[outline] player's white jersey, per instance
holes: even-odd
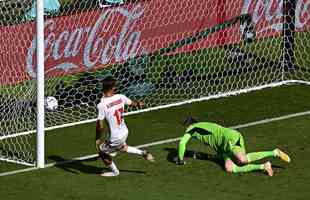
[[[113,145],[120,145],[120,144],[125,142],[127,138],[128,134],[128,129],[125,123],[123,115],[124,113],[124,107],[125,105],[129,105],[133,102],[130,99],[123,95],[119,94],[116,94],[110,97],[102,97],[100,102],[97,106],[98,112],[98,120],[106,120],[109,126],[110,132],[109,139],[108,137],[109,142]]]

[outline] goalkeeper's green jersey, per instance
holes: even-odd
[[[221,153],[230,152],[231,149],[233,145],[238,145],[242,146],[245,144],[239,144],[240,140],[244,143],[241,135],[238,131],[224,127],[215,123],[205,122],[200,122],[191,125],[186,129],[186,133],[184,135],[181,139],[179,145],[179,160],[183,160],[187,142],[192,138],[196,139],[201,142],[209,146],[218,153]]]

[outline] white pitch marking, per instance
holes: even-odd
[[[249,127],[274,122],[301,116],[310,115],[310,111],[304,111],[306,112],[302,112],[291,114],[285,115],[278,117],[270,118],[248,123],[232,126],[229,128],[236,129],[237,129]],[[66,164],[78,161],[86,160],[87,159],[95,158],[99,155],[97,154],[91,154],[93,155],[89,155],[72,159],[73,160],[69,160],[52,163],[46,164],[45,167],[46,168],[58,165]],[[177,141],[181,138],[179,137],[175,138],[172,138],[164,140],[154,142],[140,145],[136,146],[137,148],[141,148],[153,146]],[[40,168],[33,167],[32,168],[28,168],[19,170],[12,171],[10,172],[0,173],[0,177],[2,176],[6,176],[35,170],[39,169]]]
[[[240,94],[267,88],[277,87],[278,86],[296,83],[310,85],[310,83],[305,81],[295,80],[286,80],[288,81],[283,81],[269,84],[255,87],[251,88],[247,88],[235,91],[233,91],[225,93],[221,93],[196,99],[192,99],[179,102],[166,105],[162,105],[154,107],[128,112],[130,113],[125,113],[126,116],[145,112],[148,112],[161,109],[173,107],[191,103],[198,102],[206,100],[215,99],[223,97],[227,97]],[[54,130],[54,129],[70,127],[73,126],[83,124],[94,122],[96,121],[96,117],[95,119],[90,119],[82,121],[71,123],[53,126],[51,127],[45,128],[45,131]],[[31,130],[29,131],[12,134],[1,136],[0,135],[0,140],[16,137],[26,135],[32,134],[36,132],[36,130]]]

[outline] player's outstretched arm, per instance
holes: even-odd
[[[186,145],[190,139],[191,137],[192,136],[188,133],[186,133],[181,139],[179,143],[178,152],[178,159],[176,163],[178,165],[183,165],[185,164],[184,160],[184,156],[186,149]]]
[[[140,109],[144,107],[144,103],[141,101],[132,101],[132,102],[129,106],[136,108],[139,108]]]
[[[143,107],[144,107],[144,103],[142,101],[136,100],[132,100],[125,96],[126,95],[121,95],[121,97],[125,103],[125,105],[127,105],[134,108],[139,108],[139,109]]]

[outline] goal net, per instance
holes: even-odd
[[[118,79],[118,91],[134,99],[143,100],[146,105],[145,111],[196,101],[226,96],[296,82],[309,84],[310,76],[310,0],[237,0],[233,2],[224,0],[215,1],[209,0],[127,0],[120,1],[86,0],[77,1],[69,0],[45,0],[45,96],[55,97],[59,103],[57,109],[46,111],[45,127],[49,129],[94,121],[97,115],[96,106],[101,97],[101,83],[104,78],[111,75]],[[35,143],[33,139],[36,122],[36,60],[35,1],[0,0],[0,56],[0,159],[32,165],[35,161],[34,155]]]

